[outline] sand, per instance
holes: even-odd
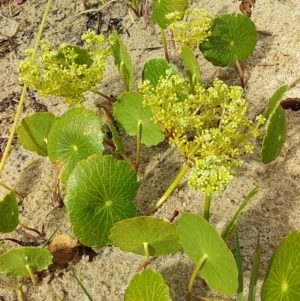
[[[261,267],[256,301],[260,299],[260,288],[271,257],[276,247],[288,232],[300,228],[299,140],[300,136],[299,113],[288,110],[286,114],[288,123],[288,135],[286,143],[287,156],[278,158],[268,166],[260,162],[260,146],[258,141],[255,153],[244,157],[245,164],[237,170],[236,176],[223,194],[214,198],[211,207],[211,222],[219,231],[223,230],[244,198],[254,187],[259,186],[260,190],[245,211],[239,221],[239,230],[246,280],[249,276],[258,233],[262,247]],[[300,32],[299,21],[300,15],[299,0],[288,0],[257,0],[252,17],[259,32],[257,45],[252,56],[242,63],[245,73],[246,87],[245,96],[249,104],[249,116],[253,117],[261,112],[276,89],[285,84],[295,86],[286,93],[286,97],[299,97],[299,68]],[[55,171],[47,159],[23,149],[18,142],[14,141],[5,167],[0,176],[1,181],[27,196],[20,201],[20,219],[22,223],[40,230],[44,229],[46,237],[50,236],[62,220],[58,234],[67,233],[73,235],[65,208],[52,204],[50,187],[55,184]],[[0,143],[9,135],[22,87],[18,77],[18,66],[24,55],[24,50],[33,45],[37,30],[46,2],[27,0],[23,5],[12,7],[13,17],[9,16],[8,1],[1,1],[0,8],[0,41],[10,38],[12,44],[0,57]],[[123,252],[111,246],[96,250],[98,254],[91,263],[87,255],[76,255],[72,265],[77,275],[95,301],[123,300],[125,290],[141,261],[141,256]],[[164,142],[156,147],[149,148],[143,147],[140,170],[143,174],[135,204],[142,214],[161,196],[178,172],[183,162],[177,151]],[[122,39],[131,53],[135,66],[136,83],[140,82],[143,65],[149,58],[164,58],[158,29],[150,23],[145,30],[142,20],[135,18],[135,24],[131,23],[125,1],[117,1],[109,6],[113,17],[122,19],[121,23],[123,30]],[[85,31],[88,19],[85,15],[77,15],[84,9],[81,1],[55,0],[52,7],[43,36],[56,46],[63,42],[77,44]],[[68,268],[51,270],[44,273],[39,285],[33,285],[30,280],[23,287],[28,301],[54,300],[87,300]],[[148,267],[161,273],[169,286],[172,300],[177,301],[185,300],[187,284],[194,266],[182,252],[150,260]],[[181,213],[190,211],[201,215],[203,211],[203,197],[188,187],[185,178],[165,204],[154,215],[168,220],[176,209]],[[42,98],[34,90],[30,90],[22,112],[22,118],[46,107],[48,111],[60,115],[68,109],[62,100],[54,97]],[[231,85],[239,85],[239,78],[235,66],[226,68],[215,67],[200,56],[199,60],[205,85],[209,85],[214,77],[218,77]],[[213,14],[220,14],[239,11],[240,2],[235,0],[217,1],[191,1],[195,5]],[[124,90],[122,82],[111,60],[100,88],[107,94],[117,95]],[[9,237],[25,241],[37,241],[37,236],[19,228],[11,234],[1,234],[1,238]],[[199,300],[199,296],[216,296],[198,279],[193,290],[193,300]],[[15,292],[0,289],[0,300],[18,300]],[[129,156],[134,159],[134,139],[123,136]],[[94,100],[107,103],[98,96],[89,94],[84,106],[93,109]],[[103,10],[101,31],[106,31],[109,20],[107,13]],[[171,48],[171,62],[178,62],[179,58],[177,51]],[[89,7],[100,7],[99,0],[88,1]],[[0,279],[0,285],[13,285],[9,279]],[[7,241],[6,248],[18,248],[17,244]],[[97,19],[88,24],[97,29]],[[1,188],[0,193],[2,198],[7,191]],[[19,32],[13,37],[19,25]],[[234,249],[232,240],[229,245]]]

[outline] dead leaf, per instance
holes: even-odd
[[[48,247],[48,251],[53,255],[53,264],[54,264],[60,267],[66,267],[68,262],[72,260],[76,252],[76,250],[79,245],[78,241],[67,234],[63,234],[55,237],[51,242]]]
[[[255,2],[255,0],[242,0],[242,2],[239,7],[240,11],[245,15],[249,17],[251,17],[252,13],[252,9],[251,11],[252,6],[254,6]]]
[[[289,109],[293,110],[294,111],[299,111],[300,109],[300,98],[287,98],[283,100],[280,103],[281,107],[286,110]]]

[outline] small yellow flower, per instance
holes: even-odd
[[[178,42],[183,46],[187,46],[192,49],[198,46],[199,44],[208,39],[211,34],[211,23],[214,17],[208,13],[197,8],[195,9],[187,9],[184,14],[177,13],[171,13],[166,15],[166,18],[171,22],[168,28],[172,30],[174,36],[174,40]]]
[[[258,125],[262,124],[264,118],[257,118],[257,124],[255,128],[253,122],[246,116],[248,104],[243,97],[243,90],[239,87],[230,87],[220,80],[215,78],[212,86],[206,89],[199,84],[194,85],[193,95],[189,80],[183,77],[180,73],[170,69],[166,72],[166,76],[160,78],[156,86],[152,86],[149,81],[144,81],[139,87],[145,105],[151,108],[154,121],[162,125],[162,130],[169,139],[170,145],[176,145],[180,153],[186,157],[192,168],[188,181],[190,186],[202,193],[221,193],[232,179],[236,168],[242,164],[241,156],[245,153],[253,153],[252,139],[258,132]]]
[[[41,42],[41,55],[35,59],[32,59],[32,49],[25,51],[26,59],[20,63],[19,71],[22,82],[28,86],[36,88],[42,96],[54,95],[65,98],[68,105],[77,105],[85,100],[83,93],[95,87],[95,85],[101,82],[105,73],[106,60],[110,53],[110,41],[101,35],[97,35],[93,32],[89,30],[81,37],[84,42],[84,47],[74,46],[65,44],[61,44],[56,50],[52,48],[48,41],[45,40]]]

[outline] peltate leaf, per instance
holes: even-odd
[[[14,191],[10,191],[10,193],[6,194],[2,201],[0,201],[0,232],[3,233],[7,233],[12,231],[18,226],[19,222],[19,213],[17,200]]]
[[[117,120],[119,125],[123,128],[126,133],[130,135],[137,135],[138,126],[141,125],[141,142],[147,146],[156,145],[164,140],[164,136],[161,132],[161,128],[159,124],[154,124],[151,120],[152,115],[151,108],[147,106],[143,106],[142,99],[143,101],[142,95],[136,92],[125,92],[120,94],[116,103],[114,103],[114,115]]]
[[[205,254],[207,257],[202,267],[199,272],[201,277],[204,279],[210,288],[215,289],[220,293],[229,296],[233,295],[237,291],[238,285],[238,272],[235,260],[231,252],[228,248],[224,241],[215,228],[206,221],[203,217],[188,213],[184,213],[178,220],[178,225],[179,241],[188,257],[196,264]]]
[[[154,24],[158,24],[162,29],[166,29],[168,27],[169,23],[165,16],[170,13],[175,12],[184,12],[188,4],[188,0],[171,0],[173,1],[167,0],[156,0],[154,4],[152,16],[152,20]]]
[[[141,216],[143,217],[137,217],[119,222],[111,229],[111,234],[109,238],[115,246],[119,247],[122,251],[137,253],[135,254],[145,255],[144,243],[147,243],[150,255],[151,256],[155,256],[166,255],[178,251],[181,247],[178,241],[179,236],[176,231],[176,227],[172,223],[153,217]]]
[[[287,85],[285,85],[277,89],[270,99],[268,104],[266,108],[262,114],[266,119],[267,121],[269,120],[271,116],[279,105],[281,100],[286,92],[289,88]]]
[[[264,281],[261,293],[261,301],[285,301],[300,300],[300,231],[294,231],[287,234],[287,235],[279,245],[276,250],[273,256]]]
[[[266,134],[263,139],[261,157],[261,161],[266,164],[271,162],[279,156],[283,146],[284,142],[286,141],[287,131],[286,117],[284,109],[280,106],[277,107],[271,116],[267,125],[267,130]]]
[[[155,272],[150,269],[145,269],[143,272],[134,276],[125,292],[125,301],[154,301],[152,300],[159,301],[171,301],[169,293],[169,288],[162,278],[161,274]]]
[[[62,182],[65,184],[69,176],[75,166],[79,161],[84,159],[93,154],[102,154],[104,149],[103,142],[102,124],[100,119],[91,111],[84,108],[75,108],[68,111],[55,121],[48,135],[48,153],[50,161],[53,162],[58,161],[64,165],[60,175]]]
[[[4,274],[5,276],[9,277],[13,277],[24,276],[29,277],[31,276],[26,266],[28,266],[33,273],[46,269],[52,262],[52,256],[48,250],[35,247],[23,247],[18,249],[9,251],[5,253],[0,256],[0,272]]]
[[[233,14],[226,14],[216,17],[212,22],[212,26],[211,30],[212,34],[207,40],[200,44],[200,49],[206,59],[215,65],[225,67],[233,64],[237,61],[241,61],[246,59],[253,53],[257,40],[257,34],[255,26],[252,20],[245,15],[232,13]]]
[[[17,129],[18,136],[18,140],[22,145],[25,149],[36,152],[41,156],[48,156],[47,147],[47,140],[49,132],[56,118],[52,113],[46,112],[41,113],[36,113],[30,116],[24,118],[21,123]]]
[[[74,233],[81,243],[87,246],[96,247],[101,247],[110,242],[108,238],[110,230],[116,222],[136,216],[136,209],[133,200],[137,192],[138,186],[136,173],[123,161],[119,161],[111,156],[102,156],[97,154],[79,162],[74,169],[66,184],[67,192],[64,203],[69,213],[70,220]]]
[[[160,76],[164,77],[166,73],[166,70],[170,68],[170,64],[164,59],[150,59],[145,63],[142,74],[143,80],[149,80],[152,85],[156,86],[160,77]]]

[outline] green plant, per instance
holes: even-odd
[[[192,82],[181,75],[175,66],[161,63],[162,69],[157,69],[157,61],[153,61],[152,67],[150,61],[143,73],[144,81],[140,86],[140,92],[143,96],[144,104],[152,109],[154,123],[161,124],[163,133],[168,137],[170,144],[176,146],[181,154],[186,158],[186,162],[179,174],[180,180],[188,170],[192,167],[188,182],[193,188],[206,195],[205,211],[204,216],[208,221],[210,202],[213,193],[221,193],[233,177],[234,169],[242,164],[240,156],[245,153],[251,153],[253,149],[251,138],[259,135],[259,128],[264,122],[264,117],[258,116],[256,126],[246,116],[248,105],[243,97],[242,89],[238,87],[229,87],[218,79],[215,80],[212,87],[205,89],[201,84]],[[166,199],[161,199],[147,213],[151,213],[159,207]],[[152,75],[154,68],[156,72],[156,80]]]
[[[100,83],[104,75],[106,60],[110,52],[110,43],[101,35],[97,35],[92,31],[88,31],[82,37],[84,44],[84,48],[77,46],[61,44],[57,50],[53,49],[47,40],[41,41],[41,55],[37,58],[33,57],[33,49],[27,50],[26,54],[27,58],[20,65],[19,70],[22,81],[29,87],[35,87],[42,96],[53,95],[64,97],[66,101],[69,105],[74,104],[79,104],[85,100],[83,93],[89,90],[94,89],[96,84]]]
[[[263,285],[261,293],[261,301],[280,300],[284,301],[291,300],[298,300],[300,296],[299,283],[300,264],[299,241],[300,233],[299,230],[288,233],[279,245],[274,253],[267,272]]]
[[[244,87],[239,61],[247,58],[252,53],[256,43],[256,32],[254,23],[242,15],[228,14],[215,17],[200,10],[186,10],[188,0],[168,1],[155,1],[152,17],[153,22],[161,27],[166,59],[153,59],[145,63],[138,93],[134,90],[134,64],[122,40],[115,30],[107,39],[90,31],[83,35],[84,47],[62,44],[56,50],[46,41],[42,41],[40,55],[36,57],[37,46],[26,53],[27,57],[19,67],[20,75],[26,87],[35,87],[43,96],[52,95],[63,97],[68,105],[75,106],[59,117],[49,113],[38,113],[23,119],[17,130],[19,142],[27,149],[49,158],[58,171],[59,185],[65,188],[64,204],[68,212],[74,234],[84,245],[100,248],[111,242],[122,250],[144,255],[139,270],[148,263],[150,256],[161,256],[176,252],[182,247],[185,253],[196,265],[189,282],[187,300],[191,300],[193,283],[199,274],[210,288],[230,297],[238,290],[238,300],[242,300],[241,259],[237,265],[226,243],[237,231],[238,218],[259,189],[252,190],[238,209],[221,236],[209,221],[211,200],[214,194],[221,194],[233,178],[236,168],[242,165],[244,154],[253,152],[255,138],[263,136],[262,161],[267,164],[277,157],[286,137],[286,124],[284,112],[278,104],[288,87],[284,86],[276,91],[265,111],[253,121],[247,116],[248,104],[245,99],[242,88],[228,85],[218,79],[213,79],[211,86],[207,87],[202,84],[201,69],[193,52],[198,46],[206,59],[219,66],[227,66],[236,63],[240,71],[241,83]],[[150,148],[165,139],[177,148],[185,161],[177,176],[163,195],[147,214],[153,213],[170,195],[188,171],[188,184],[205,196],[203,217],[190,213],[185,213],[178,219],[178,227],[158,218],[142,216],[136,218],[137,210],[134,201],[139,186],[138,182],[141,142]],[[134,277],[125,294],[125,300],[170,300],[168,289],[160,274],[147,269]],[[27,249],[9,251],[0,256],[0,271],[9,276],[8,268],[14,265],[8,260],[10,255],[19,263],[12,276],[30,276],[34,279],[34,272],[47,268],[51,258],[46,254],[42,264],[26,263]],[[125,91],[115,98],[109,97],[96,89],[103,78],[108,55],[113,55],[114,62],[124,83]],[[100,119],[94,112],[83,107],[86,91],[96,92],[113,103],[112,113],[105,105],[99,105],[107,119],[112,138],[105,137]],[[174,65],[170,64],[164,29],[170,29],[180,46],[180,52],[186,75]],[[0,207],[0,216],[11,219],[2,228],[3,232],[13,230],[19,222],[14,191],[4,198],[4,207],[11,209],[3,215]],[[119,133],[119,127],[129,135],[136,136],[136,157],[134,165],[128,158]],[[248,300],[253,300],[256,284],[260,252],[258,248]],[[105,141],[124,159],[125,163],[112,156],[103,155]],[[266,278],[263,295],[268,295],[270,280]],[[139,288],[139,282],[152,288],[144,291]],[[237,249],[239,254],[239,245],[237,236]]]
[[[150,256],[157,256],[166,255],[178,251],[181,247],[178,241],[179,238],[174,225],[170,223],[154,217],[135,217],[135,218],[122,221],[117,223],[111,230],[111,234],[109,238],[115,245],[124,251],[136,253],[142,255],[146,255],[143,261],[139,266],[138,270],[147,264]],[[135,229],[135,231],[130,231],[131,229]]]
[[[163,301],[171,301],[169,294],[169,289],[162,277],[161,274],[155,272],[150,269],[146,269],[139,274],[136,274],[132,279],[127,289],[126,289],[124,301],[133,301],[137,300],[144,301],[156,300]],[[149,289],[145,290],[142,288],[146,287]]]
[[[17,281],[18,285],[14,287],[7,287],[5,286],[1,288],[16,290],[18,294],[18,299],[21,301],[23,300],[23,290],[22,292],[23,281],[22,277],[30,277],[35,285],[38,285],[38,280],[34,274],[39,271],[41,271],[48,268],[48,267],[52,262],[52,256],[47,250],[35,247],[24,247],[17,249],[8,251],[1,255],[0,256],[0,271],[1,275],[5,277],[9,277]]]
[[[265,110],[264,109],[263,115],[267,121],[266,126],[266,133],[263,140],[262,146],[261,157],[261,161],[266,164],[271,162],[277,158],[281,151],[283,147],[284,142],[286,141],[287,131],[286,117],[284,109],[279,105],[280,100],[281,100],[285,93],[289,88],[288,86],[284,85],[277,90],[270,99],[269,103]]]

